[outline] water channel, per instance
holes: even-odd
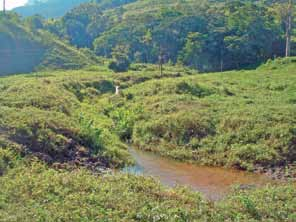
[[[271,179],[264,175],[236,170],[217,167],[213,167],[199,166],[194,164],[178,162],[178,161],[162,157],[155,154],[130,148],[130,152],[136,162],[134,166],[125,168],[124,172],[140,175],[151,176],[159,179],[162,184],[172,187],[179,185],[187,186],[196,191],[202,192],[204,196],[211,200],[217,200],[222,198],[229,193],[234,185],[238,185],[244,187],[262,186],[262,185],[273,182]]]

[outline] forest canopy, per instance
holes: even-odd
[[[99,0],[94,0],[80,5],[65,13],[63,17],[46,19],[39,15],[22,18],[15,14],[10,14],[15,24],[25,30],[27,34],[33,36],[40,31],[47,40],[46,44],[50,45],[50,39],[54,38],[66,45],[75,47],[108,59],[114,59],[114,55],[118,53],[118,49],[122,49],[120,58],[124,58],[124,67],[117,70],[126,70],[128,63],[159,63],[160,59],[163,63],[180,64],[194,68],[201,72],[222,71],[237,69],[247,69],[256,67],[270,59],[296,54],[295,0],[283,0],[279,1],[267,0],[248,0],[244,1],[238,0],[228,1],[212,0]],[[47,8],[49,4],[54,4],[56,0],[50,0],[44,3],[38,2],[38,7]],[[1,30],[1,38],[7,38],[7,27]],[[37,70],[29,61],[30,66],[19,70]],[[17,40],[17,45],[23,45],[22,40]],[[123,62],[114,60],[113,64],[120,64]],[[6,45],[1,45],[0,50],[5,50]],[[3,18],[0,26],[5,26]],[[287,52],[287,41],[289,45]]]
[[[110,1],[95,1],[91,3],[87,3],[75,8],[60,19],[48,24],[48,28],[63,38],[67,38],[70,42],[78,47],[87,47],[94,50],[98,56],[111,57],[113,50],[117,47],[128,48],[127,54],[131,61],[138,62],[156,63],[159,59],[159,54],[163,54],[165,62],[180,63],[197,69],[201,71],[215,71],[247,68],[251,68],[260,64],[271,58],[284,56],[285,54],[288,8],[288,1],[258,1],[250,0],[244,1],[194,0],[170,0],[156,1],[138,0]],[[295,26],[291,33],[292,37],[291,52],[293,56],[296,52]]]

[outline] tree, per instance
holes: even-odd
[[[149,48],[151,47],[151,43],[153,39],[152,38],[152,34],[151,30],[148,29],[144,36],[142,37],[142,41],[140,41],[144,44],[145,48],[144,46],[145,50],[144,48],[145,52],[145,62],[148,63],[150,59],[149,56]]]
[[[182,53],[179,57],[179,60],[181,60],[183,64],[191,66],[200,70],[202,70],[202,64],[205,64],[203,60],[204,56],[202,55],[203,51],[203,45],[205,44],[205,40],[207,36],[200,33],[194,32],[196,33],[189,33],[184,47]]]
[[[289,0],[288,6],[287,9],[286,27],[286,57],[289,57],[291,52],[291,39],[292,23],[292,8],[293,10],[292,4],[292,0]]]
[[[34,16],[27,17],[25,20],[25,24],[33,31],[40,29],[42,29],[44,26],[44,18],[42,16],[38,15],[34,15]]]
[[[232,68],[247,68],[263,62],[267,59],[272,57],[272,46],[278,39],[278,33],[275,25],[273,16],[268,11],[267,6],[255,4],[250,2],[235,2],[233,3],[229,3],[225,11],[227,34],[224,39],[226,50],[227,48],[226,54],[230,59],[233,64],[228,67]]]
[[[284,33],[285,39],[285,56],[288,57],[291,55],[291,49],[292,29],[294,27],[292,27],[294,11],[294,0],[284,0],[282,1],[278,1],[280,2],[274,4],[274,11],[280,26],[283,27],[282,29]]]
[[[160,47],[159,52],[159,58],[158,56],[159,62],[159,66],[160,74],[162,77],[163,72],[163,68],[164,58],[164,53],[162,47]]]
[[[128,55],[129,47],[126,45],[117,45],[112,51],[112,60],[109,65],[109,68],[114,71],[117,72],[123,72],[127,71],[130,65],[130,61]]]

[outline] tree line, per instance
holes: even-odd
[[[271,58],[296,55],[295,22],[295,0],[232,0],[227,1],[217,0],[164,0],[160,1],[150,0],[96,0],[76,7],[61,18],[45,20],[37,16],[27,18],[32,27],[46,29],[79,48],[88,48],[92,50],[99,56],[113,58],[113,66],[117,64],[122,70],[130,62],[157,63],[180,63],[202,71],[202,72],[252,68]]]

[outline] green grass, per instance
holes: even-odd
[[[174,221],[178,222],[193,221],[208,222],[239,221],[251,221],[290,222],[295,221],[296,192],[295,185],[268,186],[263,188],[246,191],[234,190],[232,195],[221,201],[214,203],[206,201],[197,193],[181,187],[172,189],[165,188],[153,179],[138,176],[118,174],[112,175],[98,176],[84,169],[78,169],[73,171],[57,170],[51,169],[42,164],[31,159],[19,164],[0,178],[0,221],[117,221]]]
[[[252,170],[256,165],[267,166],[282,166],[295,161],[296,155],[295,139],[296,95],[296,80],[295,63],[291,62],[277,70],[264,68],[253,71],[238,71],[200,75],[193,75],[176,78],[167,78],[160,80],[153,80],[132,86],[123,91],[123,95],[129,95],[132,99],[123,98],[121,102],[127,110],[143,110],[136,118],[132,136],[134,143],[140,148],[157,152],[177,159],[191,161],[199,164],[218,165],[224,165]]]
[[[296,91],[295,62],[292,58],[279,69],[273,69],[271,64],[253,71],[237,71],[199,75],[191,70],[182,71],[182,67],[165,67],[164,75],[160,76],[155,66],[147,65],[133,65],[132,70],[127,73],[115,74],[103,67],[76,71],[47,72],[2,78],[0,82],[0,103],[1,129],[6,134],[5,138],[26,147],[32,151],[45,153],[55,159],[57,154],[63,160],[63,154],[80,146],[88,147],[93,154],[105,153],[109,158],[113,158],[112,152],[116,150],[114,158],[122,165],[128,156],[125,150],[124,139],[131,139],[138,148],[152,151],[184,161],[189,161],[201,164],[236,167],[251,170],[258,166],[270,167],[290,165],[296,159],[295,142]],[[120,85],[122,90],[119,96],[114,95],[115,85]]]
[[[176,221],[188,221],[199,217],[206,218],[208,213],[207,205],[197,193],[193,193],[184,189],[168,190],[150,178],[139,178],[134,176],[122,175],[100,177],[96,176],[85,170],[78,170],[70,173],[65,171],[60,172],[47,168],[40,164],[34,164],[25,168],[17,168],[0,179],[1,188],[0,195],[0,220],[9,221],[121,221],[166,221],[172,217]]]
[[[223,200],[213,203],[207,201],[198,194],[184,188],[167,189],[153,179],[117,173],[103,176],[89,170],[104,166],[116,168],[133,163],[124,140],[129,139],[139,148],[151,151],[183,161],[189,161],[197,164],[218,165],[252,170],[259,165],[266,167],[280,166],[284,167],[295,162],[296,68],[293,59],[277,69],[271,68],[278,60],[253,71],[237,71],[201,75],[191,70],[180,67],[165,66],[164,76],[160,76],[156,66],[139,64],[133,66],[129,72],[116,74],[104,67],[90,67],[84,70],[68,71],[48,71],[25,75],[18,75],[0,78],[0,221],[176,221],[285,221],[290,222],[295,220],[295,184],[290,183],[269,186],[243,191],[238,189]],[[120,95],[114,95],[115,85],[121,85]]]
[[[105,92],[99,91],[99,87],[111,84],[102,76],[98,77],[94,72],[87,75],[81,71],[75,76],[71,77],[73,73],[58,73],[52,74],[48,73],[32,75],[16,76],[0,79],[1,90],[0,127],[2,134],[2,140],[7,143],[15,143],[23,148],[27,153],[41,153],[46,155],[53,162],[57,161],[62,162],[75,158],[73,152],[80,149],[81,147],[85,147],[94,155],[100,154],[106,157],[105,163],[112,165],[112,161],[107,158],[114,159],[119,158],[113,163],[116,165],[124,165],[127,160],[127,152],[124,144],[120,141],[116,135],[110,132],[112,122],[106,118],[103,114],[97,113],[96,107],[89,108],[87,102],[82,101],[80,94],[91,95],[98,95]],[[83,78],[84,81],[77,82]],[[108,152],[112,150],[111,154]]]
[[[125,124],[133,126],[129,121],[122,119],[122,126],[116,125],[115,121],[107,115],[108,109],[113,109],[113,105],[119,98],[114,96],[115,86],[120,82],[122,88],[126,88],[138,82],[143,82],[158,76],[158,72],[153,66],[139,65],[139,67],[134,67],[130,73],[116,75],[104,67],[95,67],[77,71],[54,71],[43,72],[25,75],[18,75],[0,78],[0,131],[0,139],[5,146],[12,143],[19,147],[26,154],[40,154],[51,163],[57,162],[62,163],[74,160],[78,158],[76,154],[82,147],[86,149],[90,156],[99,158],[101,162],[108,166],[119,167],[131,162],[125,143],[119,139],[125,136],[120,134],[120,129],[124,135]],[[120,113],[117,111],[112,114],[113,118],[119,117]],[[177,74],[172,71],[167,75],[172,76]]]

